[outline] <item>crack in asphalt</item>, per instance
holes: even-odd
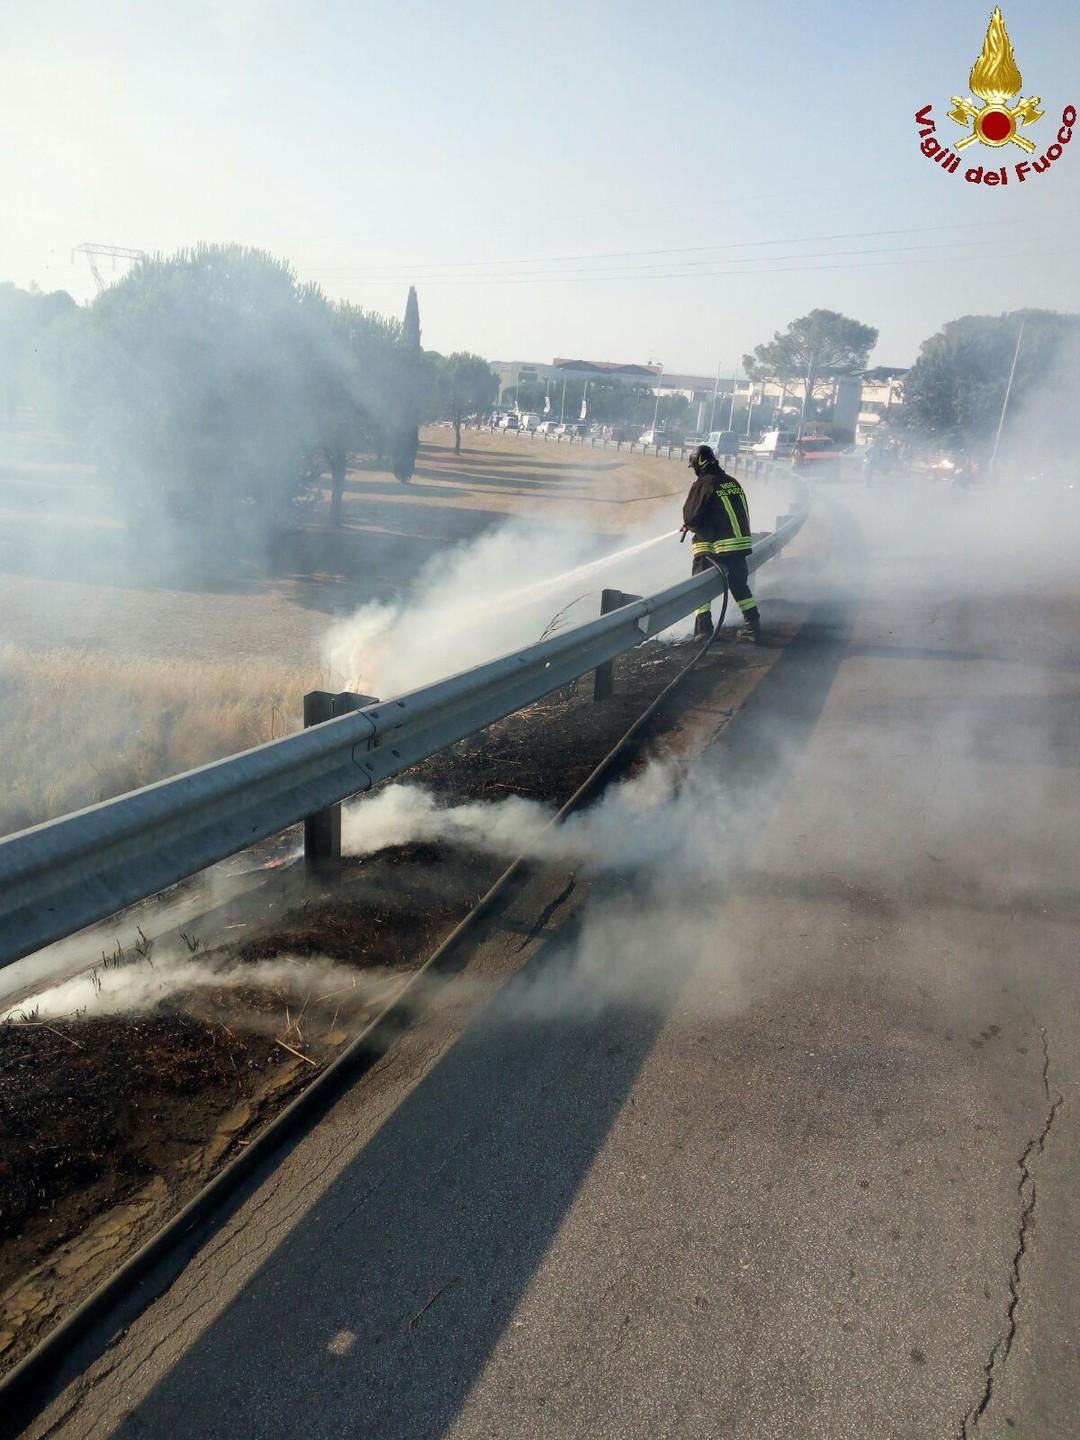
[[[1036,1185],[1031,1169],[1032,1160],[1042,1154],[1051,1129],[1065,1099],[1060,1093],[1051,1101],[1049,1075],[1050,1063],[1046,1029],[1040,1026],[1043,1060],[1041,1077],[1048,1110],[1041,1130],[1029,1139],[1017,1162],[1020,1173],[1017,1192],[1022,1202],[1018,1232],[1018,1244],[1013,1256],[1009,1276],[1009,1300],[1006,1310],[1006,1324],[1004,1332],[995,1340],[984,1367],[985,1382],[981,1396],[964,1418],[958,1440],[970,1440],[994,1396],[995,1381],[1008,1359],[1018,1328],[1017,1313],[1020,1301],[1021,1265],[1026,1254],[1028,1237],[1036,1205]]]

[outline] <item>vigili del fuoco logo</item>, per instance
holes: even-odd
[[[971,96],[953,96],[948,118],[964,129],[965,135],[949,144],[938,139],[931,105],[924,106],[914,117],[921,139],[920,151],[949,174],[960,171],[962,153],[975,144],[1001,151],[1015,146],[1026,155],[1035,157],[1038,146],[1024,131],[1046,117],[1039,96],[1020,97],[1022,80],[1000,8],[995,5],[981,53],[969,74]],[[1044,174],[1061,156],[1072,138],[1078,112],[1071,103],[1064,108],[1056,135],[1039,135],[1040,140],[1049,141],[1038,157],[995,166],[972,164],[963,174],[968,183],[994,186],[1025,182],[1034,175]],[[982,152],[969,152],[972,160]]]

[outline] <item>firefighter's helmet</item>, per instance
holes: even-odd
[[[719,467],[715,453],[711,447],[703,444],[696,447],[689,456],[688,465],[700,476],[705,470]]]

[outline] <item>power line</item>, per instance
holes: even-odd
[[[732,278],[747,280],[774,274],[815,273],[833,270],[849,271],[901,265],[975,263],[1028,257],[1029,261],[1035,254],[1048,255],[1073,254],[1071,250],[1056,250],[1038,251],[1026,249],[975,255],[945,256],[878,261],[861,264],[844,263],[839,265],[790,266],[751,271],[723,270],[691,274],[684,271],[664,274],[628,275],[589,273],[581,275],[552,273],[541,278],[551,283],[587,283],[591,281],[642,281]],[[538,283],[535,277],[518,278],[503,276],[487,277],[423,277],[423,285],[456,285],[467,289],[493,285],[525,285]],[[399,285],[404,282],[396,277],[361,278],[355,282],[371,285]]]
[[[560,256],[475,260],[455,262],[419,262],[410,268],[410,273],[418,274],[425,269],[453,269],[528,264],[558,264],[594,260],[727,251],[785,244],[800,244],[855,239],[868,239],[907,234],[939,233],[944,231],[999,228],[1013,228],[1012,221],[981,221],[968,223],[883,229],[866,232],[843,232],[831,235],[815,235],[780,239],[725,243],[721,245],[684,246],[647,250],[633,250]],[[359,271],[371,274],[391,270],[396,274],[400,267],[342,265],[338,266],[301,267],[303,273],[339,273]]]
[[[447,281],[475,284],[491,281],[582,277],[603,278],[653,278],[643,272],[662,270],[674,266],[681,270],[699,269],[717,263],[714,258],[709,260],[660,262],[656,264],[556,271],[524,271],[487,277],[446,274],[437,274],[421,277],[424,283]],[[1006,237],[983,241],[961,240],[913,246],[890,246],[874,249],[833,250],[792,255],[731,257],[729,264],[761,265],[781,260],[807,260],[869,255],[904,254],[928,250],[952,249],[961,246],[968,252],[975,246],[993,246],[1001,244]],[[380,281],[406,283],[413,272],[402,271],[392,274],[358,278],[370,278]]]

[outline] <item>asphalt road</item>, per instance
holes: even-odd
[[[800,635],[696,764],[683,848],[668,846],[641,875],[588,882],[553,873],[523,896],[513,920],[373,1073],[341,1100],[153,1303],[29,1430],[30,1435],[150,1437],[640,1437],[1055,1437],[1080,1435],[1080,1256],[1077,923],[1080,918],[1080,594],[1069,573],[1068,516],[1054,529],[1056,551],[1018,545],[996,510],[958,497],[926,527],[908,496],[838,498],[838,547],[808,590],[814,608]]]

